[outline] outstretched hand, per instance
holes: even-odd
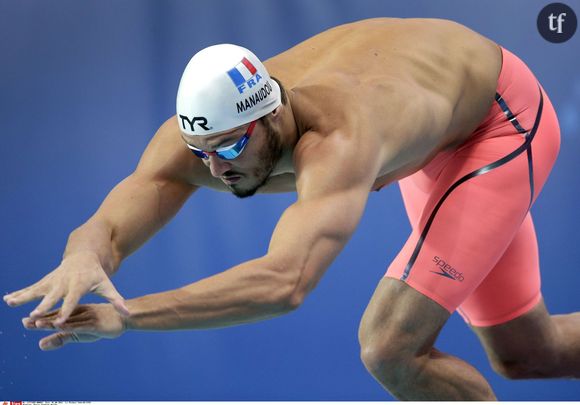
[[[123,298],[115,288],[100,263],[95,253],[83,252],[65,258],[60,266],[36,283],[26,288],[6,295],[2,298],[10,306],[18,306],[42,298],[41,302],[30,314],[31,319],[40,319],[63,298],[63,304],[60,310],[60,316],[55,320],[56,324],[63,324],[74,310],[82,296],[90,292],[94,293],[108,300],[119,313],[125,316],[129,316],[129,311],[126,306]]]
[[[59,331],[40,340],[39,345],[40,349],[45,351],[58,349],[69,343],[90,343],[105,338],[113,339],[119,337],[126,329],[123,317],[109,304],[91,304],[77,306],[68,319],[61,325],[55,323],[59,315],[58,310],[34,319],[30,318],[24,318],[22,322],[25,328],[31,330],[40,330]]]

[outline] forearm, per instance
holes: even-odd
[[[269,267],[265,260],[257,259],[234,267],[224,272],[178,289],[137,298],[127,301],[131,315],[126,321],[126,329],[151,330],[202,329],[225,327],[267,319],[289,312],[292,308],[290,299],[296,282],[291,272],[278,271]]]
[[[64,257],[80,252],[91,252],[97,255],[103,268],[110,277],[118,270],[122,261],[141,246],[173,217],[188,198],[198,188],[182,181],[155,180],[142,175],[132,174],[116,186],[105,199],[96,213],[84,224],[71,233],[65,250]]]

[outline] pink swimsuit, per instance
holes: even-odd
[[[545,183],[558,154],[560,142],[560,133],[557,118],[551,102],[528,67],[519,58],[503,48],[503,62],[496,92],[496,99],[486,117],[469,139],[455,150],[440,152],[427,166],[398,182],[413,230],[406,243],[388,269],[386,276],[399,279],[452,312],[457,309],[466,321],[475,326],[491,326],[509,321],[528,311],[541,300],[538,250],[532,218],[529,209]]]

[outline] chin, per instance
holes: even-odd
[[[236,197],[240,198],[244,198],[253,196],[263,184],[263,182],[257,185],[250,185],[246,186],[238,184],[236,184],[228,186],[230,190]]]
[[[257,191],[259,187],[257,187],[250,189],[245,189],[233,186],[229,186],[229,187],[231,191],[236,197],[241,198],[245,198],[253,196]]]
[[[253,183],[248,185],[238,184],[234,184],[228,187],[235,196],[239,198],[244,198],[253,196],[264,184],[266,184],[269,179],[270,172],[263,176],[251,182]]]

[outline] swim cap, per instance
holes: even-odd
[[[272,79],[259,59],[248,49],[230,44],[219,44],[201,50],[192,57],[185,69],[180,82],[176,102],[177,117],[180,129],[185,135],[209,135],[238,127],[265,116],[281,104],[281,93],[278,84]]]

